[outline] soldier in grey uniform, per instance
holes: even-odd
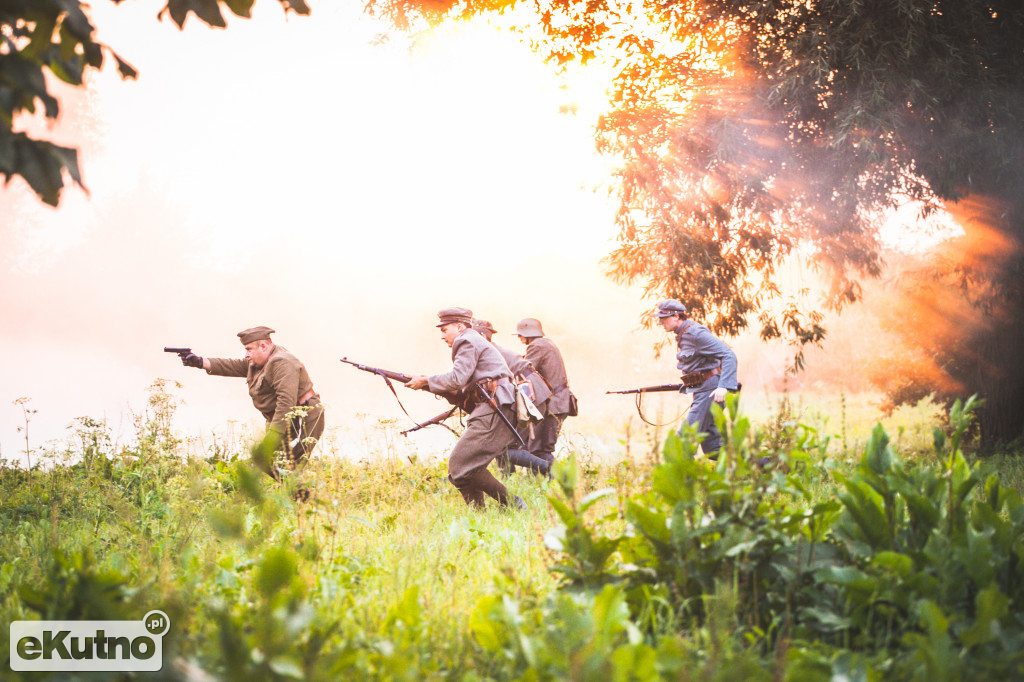
[[[485,494],[497,500],[500,505],[524,508],[525,504],[519,497],[509,495],[504,485],[488,471],[488,464],[515,442],[515,435],[499,414],[499,409],[509,423],[513,423],[515,399],[511,372],[501,354],[477,332],[472,329],[472,312],[464,308],[454,307],[441,310],[438,314],[442,339],[452,350],[453,369],[448,372],[431,376],[417,375],[404,385],[411,389],[426,390],[436,394],[449,394],[462,391],[481,400],[470,411],[466,429],[450,454],[448,465],[448,478],[470,506],[483,507]]]
[[[542,422],[536,426],[526,448],[535,456],[550,462],[554,462],[554,450],[564,419],[570,415],[570,402],[575,400],[570,391],[564,361],[558,348],[551,340],[545,337],[540,321],[534,318],[524,318],[518,322],[516,332],[521,342],[526,344],[525,357],[536,371],[544,378],[552,394],[547,404],[547,411]]]
[[[653,313],[665,331],[675,333],[677,342],[677,366],[682,374],[686,392],[693,393],[693,401],[685,417],[685,423],[692,426],[697,423],[699,431],[708,434],[701,444],[702,450],[709,459],[715,459],[723,441],[710,412],[711,402],[723,403],[728,392],[737,390],[737,357],[730,347],[712,334],[708,328],[687,318],[687,308],[676,299],[668,299],[659,303]]]
[[[324,409],[303,363],[284,348],[273,343],[269,336],[276,331],[263,325],[241,331],[237,335],[245,349],[245,359],[205,358],[191,353],[182,358],[183,365],[203,369],[213,376],[245,377],[254,406],[266,419],[268,432],[275,432],[283,444],[289,467],[294,469],[302,464],[310,456],[325,428]],[[277,478],[276,472],[272,469],[268,473]],[[305,415],[289,414],[303,411]],[[296,412],[295,407],[305,408]]]
[[[486,320],[473,319],[473,328],[499,351],[509,367],[516,382],[524,381],[528,384],[530,399],[542,414],[545,410],[551,393],[543,379],[534,370],[530,362],[520,355],[495,343],[492,338],[496,331],[491,322]],[[512,448],[498,457],[503,473],[513,473],[517,465],[538,474],[549,475],[552,462],[536,457],[526,450],[518,448]],[[521,439],[528,445],[530,430],[529,426],[518,429]]]

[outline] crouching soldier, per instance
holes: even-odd
[[[274,433],[279,443],[279,449],[284,451],[289,469],[294,469],[302,465],[311,454],[325,428],[324,409],[303,363],[284,348],[273,343],[269,336],[276,331],[263,325],[237,333],[245,350],[245,359],[205,358],[191,353],[181,358],[185,366],[204,369],[211,375],[235,377],[245,377],[253,404],[266,420],[268,433]],[[278,479],[276,470],[271,465],[267,473]]]

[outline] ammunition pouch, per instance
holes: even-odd
[[[685,388],[698,388],[712,376],[720,375],[721,371],[720,367],[710,369],[681,375],[681,380]]]

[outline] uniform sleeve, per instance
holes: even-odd
[[[533,369],[541,374],[548,381],[548,377],[545,373],[545,365],[546,355],[540,344],[535,342],[527,345],[524,359],[529,362]]]
[[[237,377],[246,377],[250,363],[245,359],[207,358],[211,364],[211,368],[206,372],[211,375]]]
[[[276,400],[274,414],[270,424],[271,428],[283,433],[286,431],[286,418],[297,402],[300,377],[299,367],[288,362],[282,358],[271,358],[267,366],[265,376],[276,394]]]
[[[518,355],[513,352],[509,352],[507,355],[503,354],[503,356],[507,363],[511,372],[515,375],[521,375],[528,370],[532,371],[533,367],[531,363],[523,357]]]
[[[721,369],[718,385],[729,390],[737,390],[737,358],[733,350],[726,344],[707,330],[702,330],[693,336],[697,355],[714,358],[719,361]]]
[[[434,393],[448,393],[457,391],[469,384],[476,368],[476,358],[472,345],[460,337],[456,339],[453,345],[453,368],[449,372],[428,377],[428,386],[430,391]]]

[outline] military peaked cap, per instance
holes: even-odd
[[[652,313],[654,317],[661,318],[669,317],[676,314],[683,315],[687,314],[687,309],[682,303],[675,299],[667,299],[657,304],[656,310]]]
[[[451,307],[438,311],[439,323],[435,326],[440,327],[453,323],[463,323],[468,328],[472,328],[473,318],[473,314],[471,310],[459,307]]]
[[[260,340],[270,340],[270,334],[275,333],[275,330],[265,326],[258,326],[241,331],[237,335],[240,339],[242,344],[245,345]]]

